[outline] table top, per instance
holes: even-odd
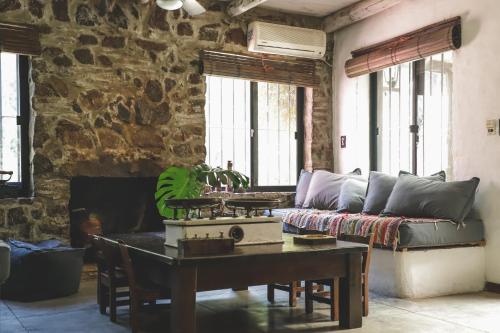
[[[283,234],[284,244],[247,245],[241,246],[236,246],[234,251],[230,253],[201,256],[182,256],[178,253],[178,249],[164,245],[164,232],[146,232],[144,233],[118,234],[99,236],[112,241],[122,240],[127,244],[132,251],[156,257],[160,261],[173,265],[204,263],[212,261],[247,259],[249,258],[266,256],[267,257],[292,255],[297,254],[340,254],[366,252],[369,246],[362,244],[342,241],[338,241],[334,244],[326,244],[310,245],[294,244],[292,234]]]

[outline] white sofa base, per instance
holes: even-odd
[[[421,250],[395,251],[378,249],[373,249],[369,277],[369,288],[372,292],[382,295],[403,298],[422,298],[482,291],[485,285],[485,252],[482,246],[464,247]]]

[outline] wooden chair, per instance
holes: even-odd
[[[267,285],[267,298],[269,302],[273,303],[275,299],[274,298],[274,293],[275,289],[283,291],[288,292],[289,296],[289,307],[295,307],[297,302],[297,298],[301,296],[301,293],[305,291],[305,288],[301,286],[301,281],[294,281],[287,284],[283,283],[275,283]]]
[[[297,298],[301,296],[301,293],[305,291],[305,287],[302,286],[302,281],[294,281],[287,283],[272,283],[267,286],[267,298],[270,303],[274,303],[275,298],[274,297],[274,293],[275,289],[283,291],[288,292],[289,296],[289,307],[295,307],[297,303]],[[300,231],[299,234],[324,234],[327,232],[321,231],[306,230],[306,232]],[[322,291],[323,285],[317,285],[313,287],[316,290]]]
[[[138,317],[141,306],[146,302],[152,305],[156,303],[157,300],[170,298],[170,291],[147,280],[136,274],[131,257],[130,257],[127,245],[122,241],[118,239],[118,245],[121,253],[123,265],[128,279],[130,294],[130,321],[133,333],[138,332],[139,328],[139,317]]]
[[[332,278],[334,279],[315,281],[305,281],[305,303],[306,313],[313,313],[313,301],[329,304],[330,306],[330,310],[331,320],[335,321],[339,321],[339,278]],[[373,248],[374,234],[367,237],[351,235],[343,235],[338,239],[346,241],[367,244],[369,247],[367,252],[363,253],[362,270],[362,296],[363,312],[363,316],[367,316],[368,314],[369,289],[368,288],[369,270],[372,248]],[[315,284],[317,286],[329,286],[330,290],[314,291]]]
[[[128,288],[128,283],[126,275],[124,271],[121,267],[122,264],[121,255],[117,248],[110,245],[101,238],[98,238],[93,241],[97,254],[97,266],[98,270],[97,279],[97,300],[101,314],[106,314],[106,308],[109,307],[110,320],[116,323],[116,318],[117,306],[129,305],[129,290],[118,291],[119,288]],[[127,299],[118,299],[124,297]]]

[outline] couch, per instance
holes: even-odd
[[[313,173],[302,172],[298,182],[294,208],[273,210],[273,214],[282,216],[283,232],[300,233],[327,233],[331,235],[350,234],[364,236],[370,233],[375,233],[375,248],[372,255],[370,289],[376,293],[405,298],[420,298],[479,291],[483,289],[485,281],[484,252],[484,226],[472,208],[479,179],[475,178],[465,181],[447,182],[444,171],[425,177],[418,177],[403,171],[397,177],[377,172],[371,172],[368,178],[363,177],[358,168],[350,173],[343,175],[320,170]]]

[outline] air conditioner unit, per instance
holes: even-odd
[[[324,31],[262,22],[251,22],[248,28],[248,50],[252,52],[274,54],[307,58],[319,59],[324,56],[326,49],[326,34]]]

